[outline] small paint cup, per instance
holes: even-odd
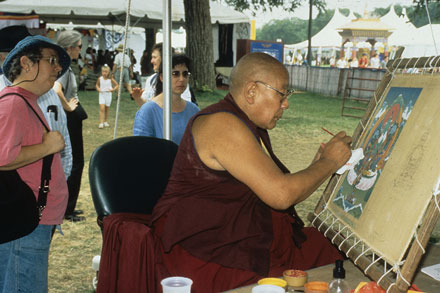
[[[254,287],[253,286],[252,293],[285,293],[285,290],[281,287],[275,285],[271,285],[267,284],[265,285],[258,285]]]
[[[176,277],[171,277],[163,279],[161,282],[163,293],[190,293],[191,291],[191,286],[193,282],[192,280],[188,278],[175,276]]]

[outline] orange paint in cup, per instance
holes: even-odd
[[[329,284],[330,283],[326,282],[312,281],[314,282],[309,282],[305,284],[304,285],[305,293],[327,293]]]

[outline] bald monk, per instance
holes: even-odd
[[[230,74],[230,93],[218,103],[208,107],[194,116],[189,122],[179,148],[167,188],[153,211],[153,232],[158,241],[163,266],[169,276],[179,275],[191,278],[194,282],[192,292],[218,292],[253,283],[264,277],[279,277],[285,269],[293,268],[306,270],[314,267],[328,264],[342,258],[337,249],[314,228],[306,228],[293,207],[308,197],[328,178],[349,159],[351,138],[341,131],[319,149],[312,164],[306,169],[292,173],[278,160],[272,150],[267,130],[273,129],[289,105],[288,73],[281,63],[265,53],[250,53],[241,58]]]

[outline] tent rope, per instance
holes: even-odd
[[[369,251],[371,250],[371,248],[367,248],[367,249],[363,251],[363,252],[358,255],[354,261],[354,264],[357,265],[357,263],[358,259]]]
[[[425,7],[427,14],[430,28],[431,32],[431,34],[433,41],[436,54],[437,55],[438,55],[438,51],[435,39],[433,30],[431,20],[430,14],[429,12],[427,0],[425,0]]]
[[[440,177],[439,177],[435,186],[435,189],[433,191],[434,201],[437,208],[440,214],[440,204],[439,206],[440,199],[439,201],[438,196],[440,193]]]
[[[114,130],[114,134],[113,139],[116,139],[117,135],[117,131],[119,112],[121,94],[122,90],[123,70],[125,63],[126,49],[128,34],[128,28],[130,20],[130,16],[131,0],[128,0],[127,8],[126,13],[126,18],[124,34],[125,34],[123,44],[122,66],[120,68],[119,84],[117,102],[116,113]]]

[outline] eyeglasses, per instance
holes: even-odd
[[[188,71],[172,71],[172,73],[171,73],[173,77],[178,78],[182,75],[184,79],[185,78],[189,78],[189,77],[191,73]]]
[[[51,57],[40,57],[39,60],[47,60],[51,66],[60,66],[60,64],[58,58],[54,56],[49,56]]]
[[[287,92],[283,93],[283,92],[269,85],[264,82],[260,81],[255,81],[255,83],[259,83],[265,86],[265,87],[275,91],[276,92],[284,99],[282,101],[283,103],[285,98],[286,99],[290,97],[294,92],[296,90],[292,89],[288,89]]]

